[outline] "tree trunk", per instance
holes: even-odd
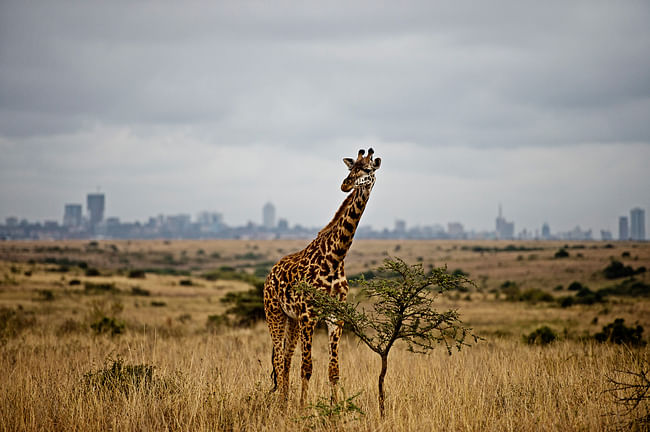
[[[384,380],[387,370],[387,359],[388,355],[386,354],[381,356],[382,364],[378,382],[379,398],[379,404],[380,414],[383,419],[385,412],[385,401],[384,384]]]

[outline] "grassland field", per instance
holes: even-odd
[[[388,257],[399,257],[412,264],[421,263],[425,269],[445,265],[449,272],[465,273],[476,284],[467,290],[445,292],[436,300],[439,310],[458,309],[464,322],[485,339],[449,356],[443,348],[426,355],[414,355],[399,345],[391,354],[387,379],[387,414],[381,419],[376,405],[379,358],[350,335],[344,337],[341,348],[342,399],[355,402],[337,411],[328,408],[327,341],[324,331],[317,331],[314,346],[314,372],[309,393],[310,406],[299,409],[299,355],[294,356],[289,407],[284,413],[271,393],[270,339],[263,320],[247,328],[220,324],[214,318],[223,314],[229,306],[220,301],[227,293],[248,291],[280,257],[306,246],[307,240],[248,241],[244,240],[182,240],[0,242],[0,431],[172,430],[187,431],[221,430],[482,431],[576,431],[649,430],[648,399],[641,399],[636,407],[621,403],[627,392],[614,390],[612,380],[630,381],[632,372],[647,369],[650,348],[597,342],[593,336],[619,317],[632,328],[650,329],[650,274],[650,247],[649,243],[356,240],[345,261],[347,277],[374,270]],[[547,345],[525,343],[525,336],[546,325],[558,338]],[[613,278],[604,270],[615,261],[634,274]]]

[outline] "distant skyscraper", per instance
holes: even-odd
[[[81,225],[82,221],[82,204],[65,204],[64,210],[63,225],[67,227],[77,227]]]
[[[502,239],[512,239],[514,236],[514,222],[508,222],[502,215],[502,209],[500,204],[499,207],[499,214],[496,220],[496,232],[497,238]]]
[[[629,240],[628,219],[626,216],[622,216],[620,217],[619,218],[619,235],[618,239],[622,241],[624,241]]]
[[[403,220],[396,220],[395,223],[395,228],[394,230],[396,235],[405,235],[406,231],[406,222]]]
[[[91,227],[93,227],[104,219],[105,199],[104,194],[95,193],[97,194],[87,194],[87,208],[89,215],[89,220]]]
[[[458,222],[449,222],[448,225],[448,233],[451,238],[463,238],[464,234],[464,228],[462,224]]]
[[[272,203],[269,202],[263,206],[263,226],[268,229],[273,229],[277,226],[275,221],[276,215],[275,208]]]
[[[643,241],[646,239],[645,230],[645,211],[640,208],[635,208],[630,211],[630,237],[632,240]]]
[[[545,222],[542,227],[541,236],[544,239],[548,239],[551,237],[550,228],[549,224]]]

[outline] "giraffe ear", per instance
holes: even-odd
[[[374,166],[375,170],[379,168],[381,164],[381,158],[377,158],[375,159],[374,160]]]
[[[352,168],[354,164],[355,163],[353,159],[349,158],[344,158],[343,161],[348,168],[348,169],[352,169]]]

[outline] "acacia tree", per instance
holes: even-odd
[[[432,305],[439,293],[473,283],[461,274],[449,274],[445,268],[435,268],[426,274],[421,264],[409,265],[399,258],[385,260],[384,264],[378,270],[379,277],[368,280],[362,278],[356,282],[361,286],[360,297],[366,299],[366,304],[342,302],[311,286],[303,284],[300,288],[310,296],[315,311],[319,317],[333,323],[344,323],[346,329],[352,332],[372,350],[381,357],[381,369],[378,380],[379,406],[381,417],[385,412],[385,403],[384,380],[387,372],[389,352],[396,342],[401,340],[406,343],[409,351],[416,353],[426,353],[439,344],[444,345],[450,355],[455,347],[458,351],[464,346],[469,346],[465,339],[472,338],[476,342],[480,338],[472,333],[472,329],[464,326],[456,309],[438,313]]]

